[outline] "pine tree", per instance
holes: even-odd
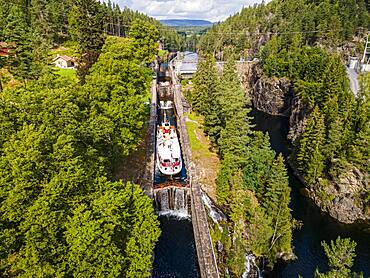
[[[250,122],[251,118],[248,116],[250,109],[246,107],[247,100],[243,89],[242,89],[240,81],[236,71],[235,60],[232,57],[226,64],[221,78],[222,92],[220,95],[220,102],[222,109],[222,114],[220,118],[224,119],[225,125],[221,132],[221,137],[219,143],[222,156],[229,153],[238,158],[242,159],[245,155],[252,131],[251,130],[252,126]]]
[[[73,40],[77,42],[80,56],[78,63],[78,74],[81,84],[85,84],[85,78],[89,70],[98,58],[102,47],[104,43],[103,22],[103,17],[101,10],[100,3],[95,0],[76,0],[71,10],[69,20],[70,30]]]
[[[229,203],[230,190],[231,190],[230,182],[233,171],[234,171],[233,166],[234,157],[231,155],[226,155],[222,161],[216,182],[216,191],[217,203],[221,205],[226,207]]]
[[[17,5],[13,5],[10,9],[7,19],[7,24],[4,30],[4,36],[10,47],[9,68],[10,73],[12,73],[15,78],[24,82],[25,83],[29,80],[37,79],[41,74],[43,61],[39,61],[36,58],[37,50],[38,46],[33,43],[34,37],[28,23],[26,22],[25,15],[22,10],[21,11]]]
[[[191,102],[195,111],[204,116],[205,120],[204,125],[204,129],[213,144],[217,145],[223,125],[222,114],[222,107],[220,101],[220,84],[215,59],[210,55],[206,55],[205,59],[199,63],[197,72],[193,78],[194,86]]]
[[[250,199],[249,192],[243,189],[242,171],[236,171],[233,175],[230,181],[231,186],[230,199],[229,201],[230,205],[230,218],[234,224],[232,228],[232,232],[233,246],[231,250],[230,258],[228,262],[228,265],[233,273],[239,277],[244,273],[245,269],[245,253],[247,252],[246,229],[245,217],[249,209],[250,205]]]
[[[329,162],[332,162],[334,158],[338,157],[338,155],[342,153],[343,127],[342,119],[338,118],[332,122],[329,127],[328,135],[327,140],[325,147],[325,154],[326,160],[327,158]]]
[[[320,273],[318,269],[316,270],[315,277],[318,278],[333,278],[338,277],[349,278],[354,277],[361,278],[364,276],[361,274],[351,273],[351,268],[353,265],[353,261],[356,255],[355,250],[357,243],[348,238],[343,239],[338,237],[335,242],[331,241],[329,246],[327,243],[323,242],[320,244],[323,246],[324,250],[329,262],[330,271],[326,273]]]
[[[274,262],[278,253],[292,253],[292,234],[293,222],[289,207],[290,199],[290,189],[286,170],[283,157],[280,153],[277,158],[273,163],[266,182],[266,187],[264,197],[261,202],[267,213],[272,219],[273,234],[271,238],[268,256],[271,262]]]
[[[324,161],[323,148],[325,141],[325,127],[324,118],[320,111],[317,105],[309,117],[305,130],[301,137],[299,141],[299,145],[296,160],[297,158],[298,167],[299,171],[303,174],[306,182],[311,185],[320,177],[324,168]]]
[[[344,96],[349,90],[349,84],[345,70],[345,69],[338,54],[334,56],[330,56],[328,63],[322,77],[322,81],[323,85],[322,89],[322,93],[317,100],[319,104],[324,104],[331,98],[338,95],[338,100],[342,102]]]
[[[275,158],[276,154],[271,148],[270,143],[270,139],[268,133],[264,134],[261,132],[254,132],[250,142],[248,154],[245,160],[243,169],[244,173],[244,188],[254,191],[259,199],[262,200],[265,189],[266,184],[265,180],[269,175],[270,168]]]

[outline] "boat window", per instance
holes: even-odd
[[[171,161],[169,159],[165,159],[164,162],[167,163]]]

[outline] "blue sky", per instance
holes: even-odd
[[[134,10],[137,10],[158,19],[177,19],[181,18],[209,20],[213,22],[221,21],[240,10],[243,6],[247,6],[262,2],[262,0],[185,0],[112,0],[119,4],[122,8],[126,6]]]

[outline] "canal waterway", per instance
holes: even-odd
[[[321,213],[317,207],[307,198],[301,195],[299,191],[303,186],[299,180],[294,176],[292,170],[289,168],[289,182],[292,188],[290,207],[294,218],[302,221],[303,225],[301,229],[294,232],[293,239],[294,251],[298,258],[296,261],[286,264],[278,265],[272,274],[273,277],[286,278],[298,277],[300,275],[305,278],[314,277],[314,273],[317,267],[322,271],[327,271],[327,261],[322,247],[320,242],[334,240],[339,236],[344,237],[348,237],[357,242],[356,257],[354,264],[353,271],[358,272],[363,272],[365,278],[370,277],[370,233],[358,225],[344,225],[337,222],[329,216]],[[270,137],[271,146],[276,152],[281,153],[286,157],[289,155],[289,143],[287,139],[288,129],[288,119],[281,117],[273,116],[254,110],[252,113],[257,130],[269,133]]]
[[[162,233],[155,249],[155,254],[153,274],[153,278],[195,278],[199,277],[198,264],[196,253],[193,230],[191,221],[188,219],[179,219],[175,217],[162,216],[160,219]]]

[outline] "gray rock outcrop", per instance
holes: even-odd
[[[322,189],[327,197],[323,199],[322,192],[316,189],[321,187],[318,185],[307,190],[308,196],[312,198],[318,206],[329,213],[334,218],[343,223],[350,224],[360,220],[370,222],[370,215],[363,203],[362,200],[367,190],[370,190],[369,183],[370,178],[368,174],[363,173],[356,168],[350,167],[336,179],[331,179],[328,185]]]
[[[255,108],[268,114],[289,117],[291,111],[293,96],[294,98],[292,82],[286,78],[275,79],[269,78],[263,75],[262,70],[258,61],[246,63],[238,66],[238,70],[244,87],[247,93]]]

